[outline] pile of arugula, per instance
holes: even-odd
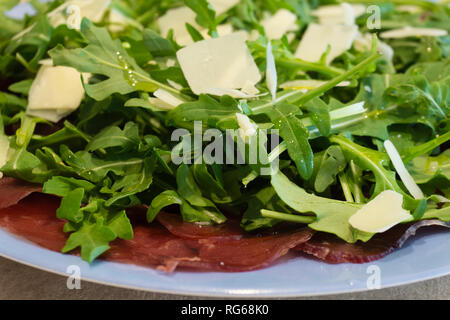
[[[450,36],[395,39],[386,41],[395,50],[392,62],[376,52],[376,36],[371,48],[363,52],[352,48],[328,65],[323,62],[312,63],[295,58],[293,53],[308,23],[316,20],[310,12],[321,5],[321,1],[281,0],[243,0],[226,13],[218,16],[205,0],[187,0],[183,2],[197,14],[196,22],[216,38],[218,24],[230,22],[236,30],[259,31],[260,37],[247,44],[261,72],[266,70],[267,38],[260,23],[267,11],[274,13],[281,7],[299,16],[295,40],[289,41],[286,36],[271,42],[279,83],[300,79],[322,80],[324,84],[306,92],[293,89],[278,90],[275,100],[268,95],[242,102],[229,96],[193,95],[175,58],[180,47],[170,31],[167,37],[160,36],[155,20],[171,7],[183,5],[182,1],[114,0],[111,6],[122,13],[130,21],[117,30],[106,14],[98,25],[84,18],[79,31],[63,25],[53,26],[47,14],[65,2],[60,0],[51,2],[29,1],[37,13],[19,20],[8,17],[5,12],[15,6],[20,0],[5,0],[0,5],[2,24],[0,35],[0,138],[9,140],[8,162],[1,168],[3,175],[42,184],[44,192],[63,197],[56,217],[67,220],[63,231],[70,233],[64,252],[80,247],[82,258],[90,262],[109,249],[109,243],[117,238],[133,239],[133,230],[125,209],[140,205],[149,205],[147,220],[152,222],[160,210],[170,205],[177,205],[184,221],[218,224],[227,221],[224,212],[243,213],[241,226],[248,231],[271,227],[282,221],[305,224],[316,230],[334,234],[348,242],[367,241],[374,235],[353,229],[347,220],[367,202],[384,190],[394,190],[404,196],[404,208],[411,212],[415,220],[435,218],[450,221],[450,206],[443,204],[450,195],[450,154],[448,150],[450,99]],[[235,114],[242,111],[261,128],[278,129],[283,142],[267,152],[268,160],[279,156],[281,169],[270,176],[262,176],[253,164],[228,165],[199,163],[175,165],[169,156],[176,143],[171,141],[171,132],[178,127],[192,130],[194,121],[222,130],[239,128]],[[68,66],[92,75],[84,85],[86,96],[78,110],[56,125],[26,114],[28,92],[39,68],[39,60],[52,58],[55,65]],[[412,0],[380,2],[382,30],[406,26],[432,27],[450,30],[448,6]],[[390,139],[399,151],[404,163],[425,194],[425,199],[413,199],[398,177],[383,146],[385,139]],[[158,109],[149,99],[160,87],[186,102],[170,111]],[[339,114],[334,111],[362,101],[366,112]],[[396,3],[419,5],[420,12],[396,11]],[[186,25],[195,42],[205,37],[193,25]],[[356,20],[361,32],[380,31],[367,29],[364,15]],[[257,86],[262,93],[271,91],[262,80]],[[350,81],[350,86],[337,87],[343,80]],[[180,87],[170,86],[175,81]]]

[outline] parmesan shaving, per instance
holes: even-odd
[[[239,89],[251,85],[253,86],[261,80],[261,75],[257,66],[245,42],[246,38],[246,33],[233,33],[233,34],[217,38],[199,41],[179,50],[177,56],[180,66],[187,81],[192,91],[196,94],[209,93],[209,89],[213,88],[222,89]]]
[[[271,94],[273,102],[276,98],[277,86],[277,74],[274,56],[273,55],[271,42],[269,41],[267,45],[266,54],[266,83],[269,90]]]
[[[238,122],[240,135],[243,140],[246,141],[253,136],[255,136],[257,132],[257,128],[256,124],[252,123],[249,117],[241,113],[236,113],[236,117]]]
[[[27,114],[45,119],[53,122],[57,122],[77,109],[84,97],[84,89],[81,80],[81,75],[76,69],[63,66],[58,66],[54,67],[44,60],[34,80],[30,89],[27,110]]]
[[[322,25],[310,23],[295,53],[295,57],[307,61],[314,62],[318,62],[327,49],[328,45],[331,47],[329,53],[326,58],[326,63],[328,64],[343,53],[351,48],[353,42],[357,35],[358,30],[358,26],[332,25]]]
[[[402,207],[403,199],[403,195],[391,190],[387,190],[382,192],[366,204],[359,210],[355,214],[350,217],[349,222],[352,227],[365,232],[374,233],[381,233],[386,231],[398,224],[409,220],[412,218],[411,214]]]
[[[298,30],[297,20],[297,16],[289,10],[283,9],[279,9],[273,16],[265,18],[261,23],[265,31],[266,35],[269,40],[276,39],[280,39],[284,35],[289,32]]]
[[[155,97],[156,97],[163,101],[174,108],[183,103],[184,103],[184,101],[178,98],[169,92],[165,90],[160,88],[161,89],[158,89],[153,93]]]
[[[393,165],[405,186],[411,195],[416,199],[421,199],[425,197],[422,191],[416,183],[410,174],[407,170],[402,160],[400,155],[397,150],[393,144],[390,140],[385,140],[384,145],[385,149],[391,160]]]
[[[433,28],[419,28],[407,26],[403,28],[390,30],[382,33],[380,35],[381,38],[393,38],[391,39],[400,38],[413,37],[430,36],[437,37],[441,36],[445,36],[449,33],[446,30]]]

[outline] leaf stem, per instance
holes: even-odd
[[[338,175],[339,179],[344,195],[347,202],[354,202],[354,200],[352,194],[347,177],[348,176],[344,173],[342,173]]]
[[[342,74],[346,71],[338,68],[332,67],[318,63],[311,62],[299,59],[294,59],[290,60],[286,59],[276,59],[276,64],[281,67],[294,68],[300,68],[304,70],[311,71],[315,71],[326,75],[333,76],[337,76]]]
[[[262,209],[260,213],[263,217],[268,218],[298,223],[307,224],[314,222],[317,218],[310,216],[303,216],[291,214],[288,214],[274,211]]]
[[[402,156],[402,159],[404,163],[408,163],[416,157],[426,153],[430,152],[442,144],[450,140],[450,131],[432,140],[418,146],[411,148],[408,150],[406,155]]]
[[[277,104],[290,98],[292,103],[301,105],[314,98],[320,96],[324,93],[333,88],[338,84],[352,77],[362,71],[366,68],[380,56],[376,51],[377,43],[376,37],[374,37],[373,41],[370,55],[354,67],[346,72],[336,77],[322,85],[316,88],[305,93],[301,90],[291,92],[284,95],[274,100],[263,105],[252,108],[253,114],[260,114],[265,112]]]

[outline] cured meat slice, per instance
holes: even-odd
[[[65,244],[67,237],[63,231],[63,227],[65,222],[56,218],[56,211],[61,201],[57,198],[52,196],[37,193],[31,195],[17,204],[0,210],[0,226],[4,228],[11,233],[17,235],[21,236],[45,248],[56,251],[61,251]]]
[[[216,225],[212,226],[208,225],[203,225],[192,223],[186,223],[181,219],[180,215],[160,212],[157,217],[157,220],[173,234],[179,237],[189,239],[197,239],[206,238],[220,240],[228,240],[239,239],[244,236],[244,232],[240,225],[239,220],[233,219],[229,219],[224,223],[220,225]]]
[[[111,248],[101,259],[117,262],[129,263],[142,266],[151,266],[169,273],[174,271],[181,261],[195,261],[199,260],[196,251],[189,247],[183,239],[178,238],[169,232],[158,223],[154,223],[146,226],[136,226],[134,229],[134,238],[131,240],[118,240],[110,244]]]
[[[32,184],[24,181],[9,177],[5,177],[0,180],[0,209],[6,208],[13,205],[17,204],[21,200],[27,197],[32,193],[41,191],[42,187],[36,184]]]
[[[311,240],[295,248],[306,253],[314,256],[329,263],[365,263],[377,260],[391,253],[402,246],[410,237],[415,235],[416,231],[420,228],[427,226],[442,226],[450,228],[450,222],[445,222],[438,220],[424,220],[411,224],[407,224],[399,225],[381,234],[376,235],[366,243],[358,242],[353,244],[347,243],[333,235],[325,233],[316,233]]]
[[[203,269],[226,271],[250,271],[266,267],[285,254],[291,249],[309,240],[315,232],[308,228],[304,228],[294,232],[262,237],[243,238],[238,240],[230,240],[224,241],[208,239],[201,239],[189,244],[198,250],[199,261],[181,261],[179,266],[186,266]]]
[[[222,271],[249,271],[265,267],[295,247],[311,238],[313,231],[307,228],[292,232],[274,235],[242,238],[228,238],[224,240],[219,237],[211,237],[192,239],[185,239],[178,237],[170,232],[158,222],[149,225],[141,218],[145,216],[145,208],[136,208],[130,215],[134,228],[134,240],[117,240],[112,243],[110,249],[101,259],[138,265],[155,267],[166,272],[172,272],[178,267],[184,267],[199,270]],[[56,211],[60,202],[58,198],[43,194],[33,194],[16,205],[0,210],[0,225],[12,233],[23,237],[45,248],[56,251],[60,251],[66,242],[67,235],[62,232],[64,222],[56,218]],[[188,230],[192,227],[190,223],[187,227],[181,226],[181,230]],[[225,229],[221,229],[222,235]]]

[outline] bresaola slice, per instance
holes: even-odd
[[[59,206],[60,201],[57,197],[36,193],[29,196],[18,203],[7,208],[0,209],[0,227],[4,228],[11,233],[22,237],[45,248],[55,251],[60,251],[64,246],[68,236],[63,231],[64,221],[56,218],[56,211]],[[1,188],[0,191],[6,191]]]
[[[158,222],[162,224],[168,231],[178,237],[188,239],[197,239],[206,238],[214,240],[238,240],[244,236],[244,231],[240,226],[240,222],[235,219],[229,219],[223,224],[214,226],[183,222],[179,215],[175,214],[160,212],[157,217]]]
[[[224,271],[239,272],[257,270],[268,266],[283,255],[287,254],[289,250],[309,240],[315,232],[307,228],[303,228],[295,232],[262,237],[243,238],[238,240],[230,240],[224,241],[208,239],[200,239],[195,242],[190,242],[190,245],[198,250],[199,261],[181,261],[179,266],[183,266],[214,271]]]
[[[410,237],[415,235],[416,231],[420,228],[428,226],[441,226],[450,228],[450,222],[445,222],[438,220],[424,220],[414,223],[398,225],[391,229],[381,234],[377,234],[366,243],[358,242],[353,244],[347,243],[333,235],[325,233],[316,233],[312,239],[296,248],[296,249],[316,257],[329,263],[337,264],[338,263],[365,263],[380,259],[397,249],[403,246]]]
[[[24,181],[9,177],[5,177],[0,180],[0,209],[7,208],[18,203],[18,202],[27,197],[32,193],[41,191],[42,187],[36,184],[32,184]]]
[[[309,228],[281,234],[257,237],[238,238],[233,226],[222,227],[215,230],[211,227],[204,230],[198,225],[194,224],[178,225],[173,216],[166,215],[165,224],[175,226],[170,229],[184,235],[184,239],[172,233],[158,222],[147,224],[143,218],[146,212],[145,208],[136,208],[130,215],[134,230],[134,240],[118,240],[111,243],[111,248],[101,259],[144,266],[150,266],[166,272],[172,272],[178,267],[184,267],[198,270],[235,272],[255,270],[267,266],[293,248],[310,239],[313,233]],[[35,194],[14,205],[0,210],[0,226],[12,233],[25,238],[45,248],[59,252],[65,244],[67,235],[62,232],[64,221],[56,219],[56,210],[61,202],[58,198],[43,194]],[[194,236],[200,228],[204,232],[201,239]],[[185,239],[190,234],[191,239]]]

